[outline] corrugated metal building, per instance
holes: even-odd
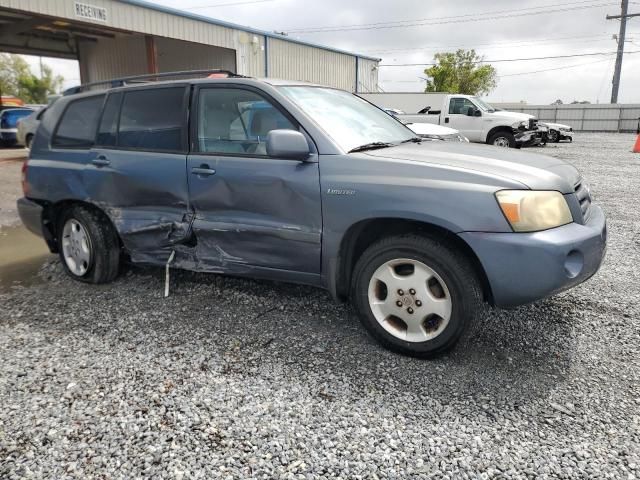
[[[229,69],[243,75],[309,81],[353,91],[367,92],[378,90],[378,59],[324,46],[301,41],[284,36],[159,6],[143,0],[88,0],[84,1],[68,0],[0,0],[0,51],[79,59],[82,83],[98,81],[121,76],[168,71],[211,68]]]

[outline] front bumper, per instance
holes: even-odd
[[[517,131],[515,134],[516,145],[519,147],[528,147],[540,145],[543,141],[543,137],[538,130],[533,130],[529,131]]]
[[[575,223],[540,232],[530,233],[494,233],[466,232],[459,234],[476,253],[487,275],[495,305],[501,307],[511,307],[531,302],[566,290],[587,280],[597,272],[605,255],[607,231],[605,216],[598,206],[592,205],[587,223],[583,225]]]

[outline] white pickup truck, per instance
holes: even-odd
[[[525,146],[533,146],[546,143],[548,130],[546,126],[539,124],[536,118],[528,114],[498,110],[489,105],[479,98],[474,96],[454,94],[368,93],[360,96],[382,108],[398,108],[408,112],[417,112],[397,116],[402,122],[417,123],[430,123],[449,127],[457,130],[472,142],[492,144],[501,147],[519,148]]]

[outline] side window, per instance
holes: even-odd
[[[182,138],[184,129],[185,118],[183,106],[185,87],[169,87],[125,92],[120,116],[117,145],[120,147],[145,150],[175,152],[184,150]]]
[[[56,132],[52,140],[52,145],[56,147],[69,148],[91,147],[94,141],[98,120],[104,99],[104,95],[98,95],[73,101],[67,106],[57,127]]]
[[[465,98],[452,98],[450,101],[449,110],[449,114],[457,114],[466,115],[469,107],[474,109],[477,107],[471,101]]]
[[[101,146],[117,146],[117,133],[119,112],[123,94],[122,93],[110,94],[106,100],[96,140],[96,145]]]
[[[280,112],[275,106],[258,94],[248,90],[229,88],[205,88],[200,90],[198,101],[198,115],[197,138],[199,151],[231,154],[266,155],[266,138],[269,131],[276,129],[298,129],[295,125]]]

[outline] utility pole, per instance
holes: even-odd
[[[620,28],[618,38],[618,44],[614,75],[613,77],[612,86],[611,103],[613,104],[617,103],[620,83],[621,71],[625,40],[626,28],[626,22],[628,18],[640,16],[640,13],[632,14],[628,14],[628,0],[621,0],[621,15],[607,15],[606,20],[615,19],[620,19]]]

